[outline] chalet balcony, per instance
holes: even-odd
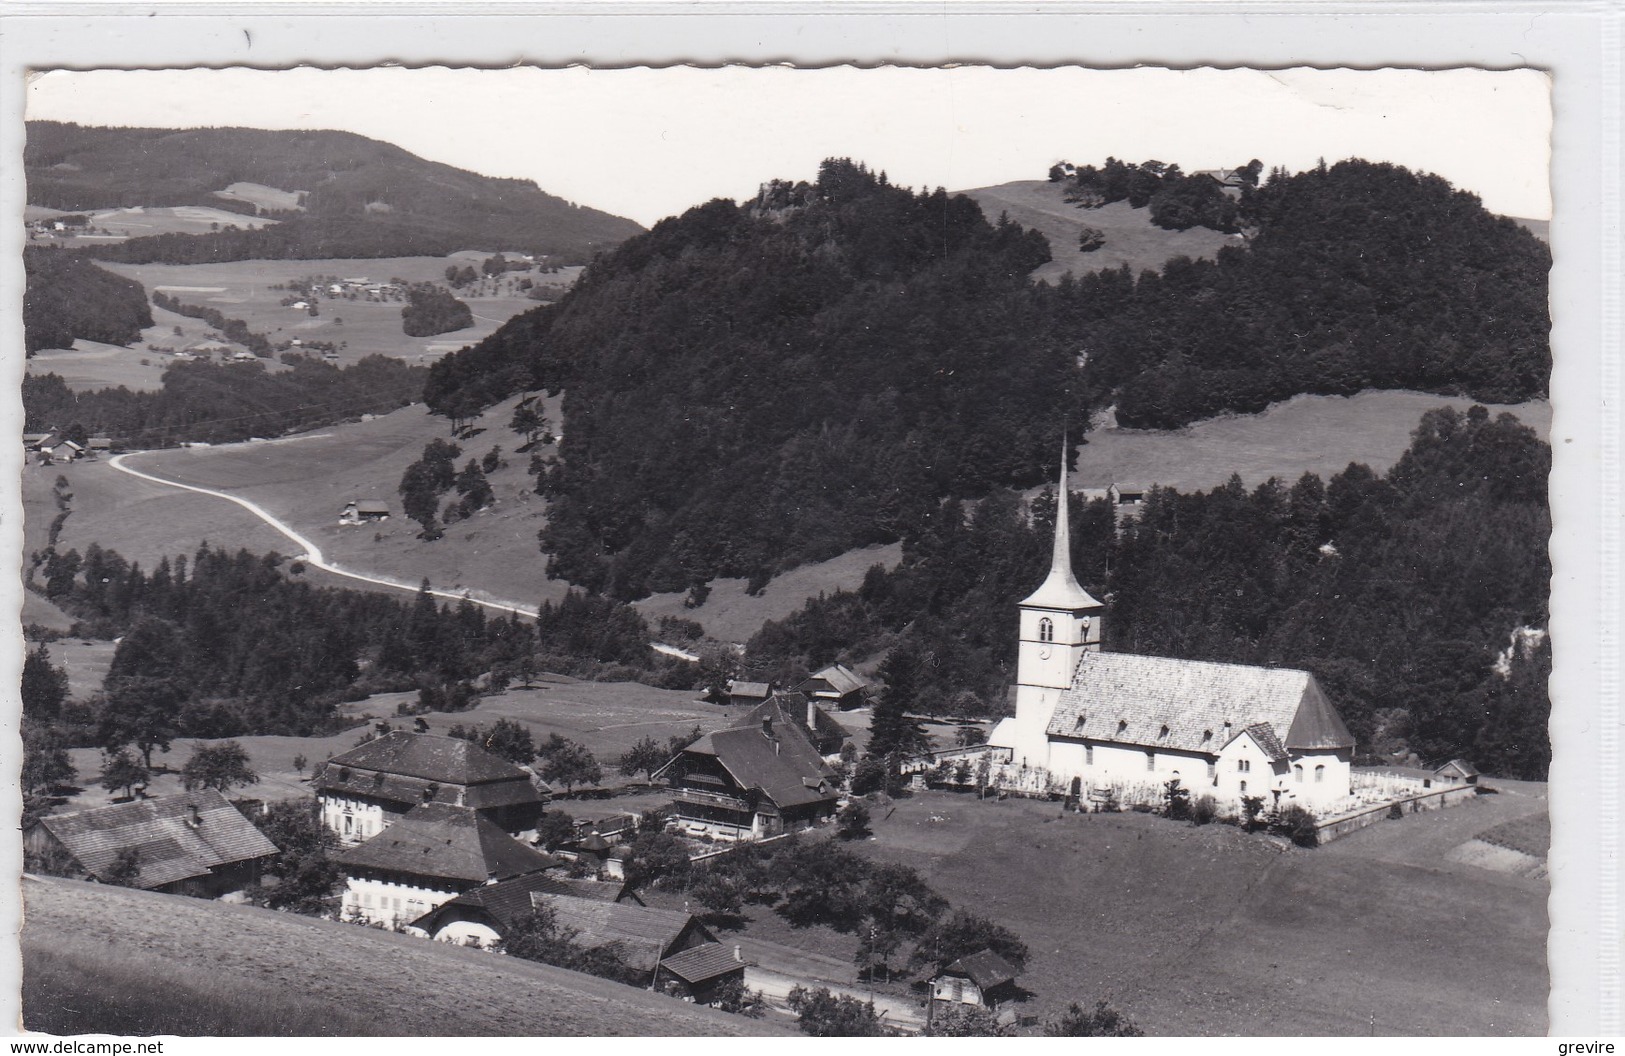
[[[752,812],[752,808],[743,798],[686,787],[670,789],[675,803],[748,814]]]

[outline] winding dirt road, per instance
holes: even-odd
[[[136,469],[124,461],[139,451],[113,456],[108,463],[116,470],[153,483],[223,499],[241,506],[287,538],[300,548],[297,558],[310,566],[337,576],[416,594],[421,589],[421,585],[344,569],[326,559],[317,545],[256,503],[244,498],[220,491],[170,480]],[[516,613],[534,618],[537,614],[536,608],[505,600],[483,600],[470,594],[430,589],[430,595],[455,601],[466,600],[486,608],[510,614]]]

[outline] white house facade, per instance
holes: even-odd
[[[1266,806],[1298,804],[1312,810],[1327,810],[1350,796],[1353,738],[1310,672],[1101,652],[1104,607],[1078,585],[1071,566],[1064,456],[1051,567],[1040,588],[1020,604],[1016,714],[995,726],[988,743],[1011,750],[1012,765],[1078,793],[1109,788],[1143,798],[1176,777],[1194,796],[1213,795],[1223,808],[1235,809],[1243,796],[1262,798]]]

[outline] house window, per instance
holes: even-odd
[[[1244,780],[1239,783],[1239,791],[1244,795],[1247,791],[1247,782]]]
[[[1324,781],[1325,771],[1325,765],[1317,765],[1315,769],[1315,775],[1314,779],[1316,783],[1320,783]]]
[[[1149,771],[1154,771],[1156,758],[1154,751],[1146,751],[1146,769]]]
[[[1241,758],[1237,760],[1237,771],[1244,773],[1250,772],[1250,759]]]
[[[1085,764],[1091,766],[1094,764],[1094,745],[1085,745]]]
[[[1303,768],[1301,764],[1296,764],[1293,768],[1294,770],[1295,780],[1300,784],[1303,780]]]
[[[1054,639],[1054,626],[1052,621],[1048,618],[1042,618],[1039,624],[1039,640],[1042,642],[1052,642]]]

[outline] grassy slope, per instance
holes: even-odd
[[[869,568],[877,564],[893,569],[902,559],[901,543],[860,548],[823,562],[798,567],[773,579],[758,597],[745,594],[746,578],[723,578],[711,581],[712,590],[704,605],[693,609],[685,608],[686,591],[655,595],[635,604],[653,626],[660,616],[669,615],[700,622],[710,636],[723,641],[744,642],[767,620],[781,619],[800,609],[808,598],[842,589],[857,590]]]
[[[763,1035],[783,1032],[772,1024],[731,1016],[619,984],[545,966],[383,932],[250,908],[46,878],[24,885],[27,925],[21,938],[25,960],[24,1021],[27,1028],[57,1032],[270,1033],[276,1022],[250,1010],[263,996],[288,1010],[285,1033],[313,1033],[331,1016],[346,1032],[404,1036],[698,1035]],[[157,969],[163,977],[164,999],[155,1003],[149,996]],[[80,974],[94,986],[75,985]]]
[[[1198,829],[1143,815],[1063,816],[1055,805],[1021,800],[979,803],[971,797],[932,792],[902,802],[892,816],[876,812],[875,841],[854,845],[878,856],[915,865],[950,900],[992,917],[1018,933],[1033,951],[1021,984],[1035,993],[1031,1008],[1046,1019],[1074,1000],[1110,999],[1153,1035],[1362,1035],[1374,1024],[1377,1034],[1535,1035],[1545,1030],[1545,884],[1445,861],[1444,852],[1508,818],[1545,809],[1543,786],[1520,786],[1519,792],[1372,827],[1319,850],[1282,849],[1223,825]]]
[[[1060,185],[1040,180],[1016,182],[961,192],[978,202],[987,218],[996,219],[1002,212],[1021,226],[1040,231],[1049,240],[1053,261],[1033,271],[1033,278],[1053,282],[1068,271],[1076,275],[1128,265],[1135,274],[1147,269],[1156,269],[1175,256],[1212,259],[1225,244],[1240,244],[1240,238],[1202,228],[1174,232],[1152,225],[1148,209],[1133,209],[1124,201],[1096,209],[1081,209],[1064,201]],[[1106,236],[1105,246],[1088,254],[1077,249],[1081,229],[1087,226],[1101,230]]]
[[[1383,473],[1395,463],[1409,445],[1411,435],[1424,411],[1448,404],[1462,410],[1472,405],[1471,400],[1404,391],[1369,391],[1350,397],[1302,395],[1274,405],[1260,414],[1219,417],[1176,431],[1142,431],[1104,427],[1090,433],[1080,448],[1071,482],[1075,488],[1103,488],[1113,482],[1157,483],[1187,491],[1219,486],[1234,472],[1248,485],[1256,485],[1273,475],[1289,483],[1308,471],[1327,479],[1354,461]],[[1543,400],[1512,406],[1490,406],[1491,412],[1510,411],[1545,437],[1550,431],[1551,405]]]

